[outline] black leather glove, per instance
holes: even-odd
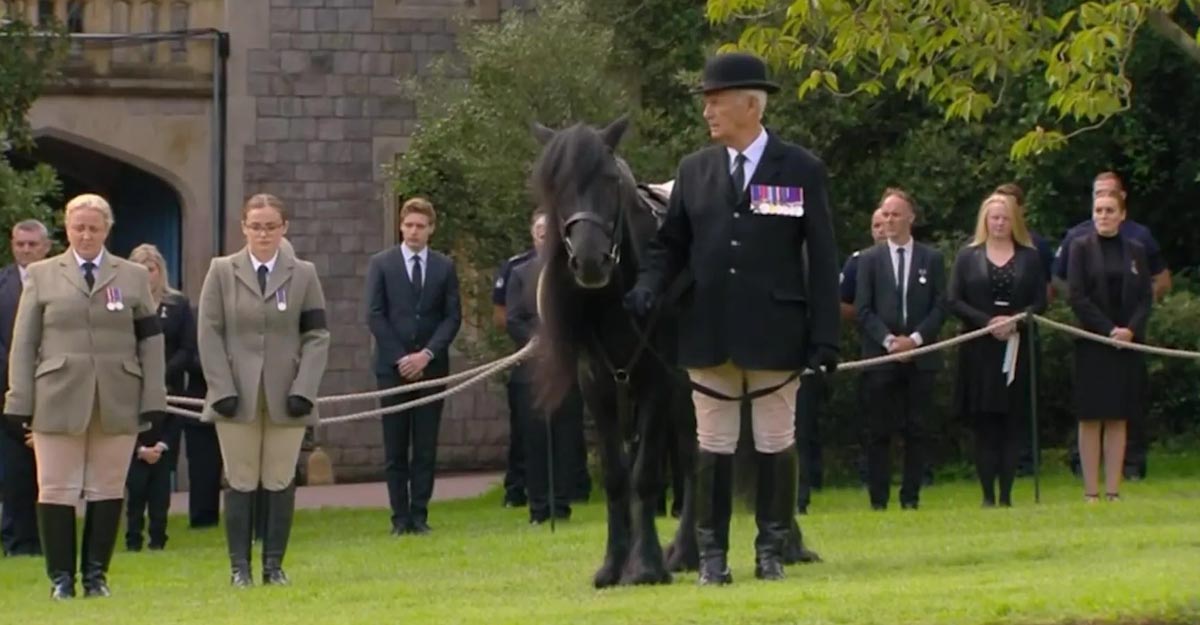
[[[813,345],[808,356],[808,368],[820,375],[828,375],[835,372],[838,364],[838,354],[836,349],[826,345]]]
[[[158,427],[165,419],[168,414],[164,411],[145,411],[139,417],[139,421],[142,423],[151,425],[151,427]]]
[[[290,395],[287,399],[287,413],[293,418],[301,418],[309,415],[313,408],[313,403],[309,400],[303,397],[296,395]]]
[[[654,306],[655,302],[655,295],[649,288],[642,286],[636,286],[625,294],[623,301],[624,308],[629,312],[637,317],[644,318],[650,313]]]
[[[227,418],[233,418],[237,410],[239,401],[237,396],[229,396],[216,401],[211,404],[212,409],[220,415]]]

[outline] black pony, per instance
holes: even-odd
[[[547,412],[557,406],[578,380],[587,410],[597,425],[607,507],[608,534],[604,562],[593,578],[595,586],[668,583],[671,571],[694,570],[698,565],[692,496],[696,420],[686,377],[674,365],[674,325],[665,309],[644,323],[633,318],[622,306],[623,293],[636,282],[639,258],[657,230],[656,218],[626,165],[614,153],[629,123],[623,117],[600,131],[581,124],[556,132],[535,123],[534,133],[545,146],[532,175],[532,187],[549,219],[543,253],[546,260],[538,291],[541,322],[537,375],[539,406]],[[655,525],[655,504],[662,491],[664,459],[670,444],[678,447],[679,468],[685,477],[684,504],[675,541],[664,556]]]

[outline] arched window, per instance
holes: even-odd
[[[84,12],[85,4],[84,0],[70,0],[67,4],[67,29],[69,33],[81,33],[85,32],[84,23]]]

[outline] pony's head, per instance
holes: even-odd
[[[632,185],[618,163],[615,151],[628,125],[628,118],[621,117],[600,131],[580,123],[557,132],[535,123],[532,131],[545,147],[533,171],[532,183],[539,202],[548,215],[546,249],[552,254],[563,253],[575,283],[583,289],[601,289],[608,285],[619,262],[627,226],[626,205],[630,200]]]

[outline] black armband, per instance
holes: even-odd
[[[302,311],[299,318],[299,327],[301,334],[316,330],[323,330],[327,328],[325,309],[311,309]]]
[[[156,315],[151,315],[135,319],[133,323],[136,340],[140,342],[156,335],[162,334],[162,328],[159,319]]]

